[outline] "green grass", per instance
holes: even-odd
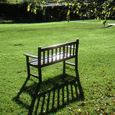
[[[16,95],[20,89],[26,78],[26,69],[25,58],[23,54],[25,52],[32,52],[33,54],[37,54],[37,50],[38,46],[46,46],[55,44],[62,43],[73,40],[79,38],[80,42],[79,53],[79,71],[81,83],[84,91],[85,99],[84,101],[75,101],[67,105],[63,108],[49,114],[64,115],[73,115],[75,114],[80,115],[82,111],[82,115],[88,115],[88,113],[91,115],[98,115],[104,112],[112,115],[115,111],[115,27],[113,26],[108,28],[104,28],[101,24],[93,20],[94,21],[89,21],[65,22],[46,23],[36,24],[0,24],[0,115],[25,115],[29,112],[23,105],[16,102],[12,100]],[[43,80],[46,81],[51,78],[53,78],[58,75],[62,72],[62,64],[57,64],[55,65],[43,68]],[[22,93],[21,98],[22,101],[29,105],[31,101],[30,95],[26,93]],[[70,74],[74,75],[74,70],[68,67],[67,72]],[[28,86],[36,81],[36,79],[32,79],[34,80],[27,84]],[[50,87],[50,83],[43,86]]]

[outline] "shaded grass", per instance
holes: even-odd
[[[68,105],[64,108],[53,114],[63,114],[68,115],[82,112],[84,114],[88,113],[93,114],[97,114],[105,112],[109,114],[115,112],[115,83],[114,85],[115,77],[115,38],[114,40],[115,35],[114,30],[115,32],[115,27],[113,26],[109,28],[104,28],[101,24],[94,21],[80,21],[75,22],[71,22],[67,23],[68,22],[53,23],[31,24],[0,24],[0,98],[1,96],[0,103],[0,114],[10,114],[14,115],[19,114],[27,114],[27,109],[22,106],[15,103],[12,99],[18,92],[26,77],[26,73],[25,58],[23,55],[24,52],[32,52],[33,54],[37,54],[37,46],[46,46],[65,42],[69,41],[74,40],[78,37],[80,40],[79,55],[79,70],[81,82],[85,95],[85,102],[79,102],[75,101],[75,102]],[[57,64],[55,65],[43,68],[43,80],[45,81],[56,76],[62,72],[62,64]],[[29,104],[31,100],[27,94],[23,94],[21,99]],[[70,74],[74,75],[74,70],[68,67],[67,72]],[[32,80],[36,81],[35,79]]]

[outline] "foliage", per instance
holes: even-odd
[[[105,27],[106,20],[114,15],[115,11],[115,4],[114,0],[107,0],[103,2],[101,2],[93,0],[89,2],[86,2],[82,1],[78,2],[78,0],[75,0],[72,4],[74,5],[68,4],[68,8],[69,7],[71,6],[72,12],[76,13],[78,15],[81,17],[88,18],[93,18],[105,20],[103,22],[103,23]]]
[[[104,27],[106,23],[108,18],[112,16],[113,14],[114,12],[115,14],[115,4],[114,0],[108,0],[106,1],[102,4],[101,5],[100,7],[103,9],[100,11],[102,12],[98,11],[100,15],[99,17],[98,15],[99,18],[104,20],[103,23]]]
[[[76,14],[82,19],[90,19],[94,18],[103,20],[103,25],[105,26],[106,23],[108,18],[113,17],[115,18],[115,4],[114,0],[106,0],[104,1],[92,0],[89,2],[87,2],[76,0],[72,1],[63,2],[67,8],[68,9],[67,12],[67,19],[68,21],[71,20],[71,14]],[[32,2],[30,2],[27,8],[27,11],[34,12],[36,15],[37,11],[37,10],[41,10],[43,11],[43,15],[45,15],[45,9],[46,1],[44,0],[35,0]],[[59,1],[56,2],[60,3]]]
[[[28,4],[27,9],[28,12],[34,12],[32,13],[37,14],[37,10],[42,10],[44,15],[45,13],[45,7],[43,6],[47,3],[43,0],[34,0]]]

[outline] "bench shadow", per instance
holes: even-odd
[[[62,79],[63,77],[63,75],[58,75],[60,76],[56,76],[53,78],[42,82],[42,84],[39,84],[35,82],[32,84],[28,86],[26,86],[28,80],[27,78],[23,85],[16,97],[13,98],[14,101],[18,104],[28,109],[28,115],[33,115],[31,114],[38,115],[44,115],[58,111],[58,110],[63,108],[69,104],[76,101],[84,100],[84,96],[80,94],[82,92],[83,94],[83,89],[81,92],[80,90],[78,84],[79,85],[74,76],[66,75],[64,79]],[[23,93],[28,93],[32,100],[30,105],[20,99],[20,95]],[[36,89],[37,86],[37,91]]]

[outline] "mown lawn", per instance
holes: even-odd
[[[84,101],[75,100],[66,105],[55,112],[53,111],[47,114],[66,115],[101,115],[101,113],[107,113],[111,115],[115,115],[115,26],[104,28],[103,25],[96,21],[90,21],[92,20],[88,21],[64,22],[47,23],[35,24],[0,24],[0,115],[26,115],[28,112],[28,107],[31,102],[30,94],[26,93],[22,93],[20,96],[20,99],[23,103],[12,100],[17,94],[24,82],[26,78],[26,69],[25,58],[23,54],[25,52],[32,52],[32,54],[37,54],[37,50],[38,46],[46,46],[65,42],[75,40],[79,38],[80,42],[79,51],[79,74],[85,97]],[[43,68],[43,81],[47,81],[51,79],[55,79],[55,77],[62,73],[62,63],[57,64]],[[38,81],[34,78],[27,83],[27,86],[33,85]],[[74,69],[67,67],[67,73],[74,76]],[[47,84],[43,84],[47,91],[51,84],[47,82]],[[39,106],[43,106],[42,105],[43,100],[41,98]],[[43,113],[45,112],[45,108],[43,108]],[[36,110],[36,113],[39,113],[39,110]]]

